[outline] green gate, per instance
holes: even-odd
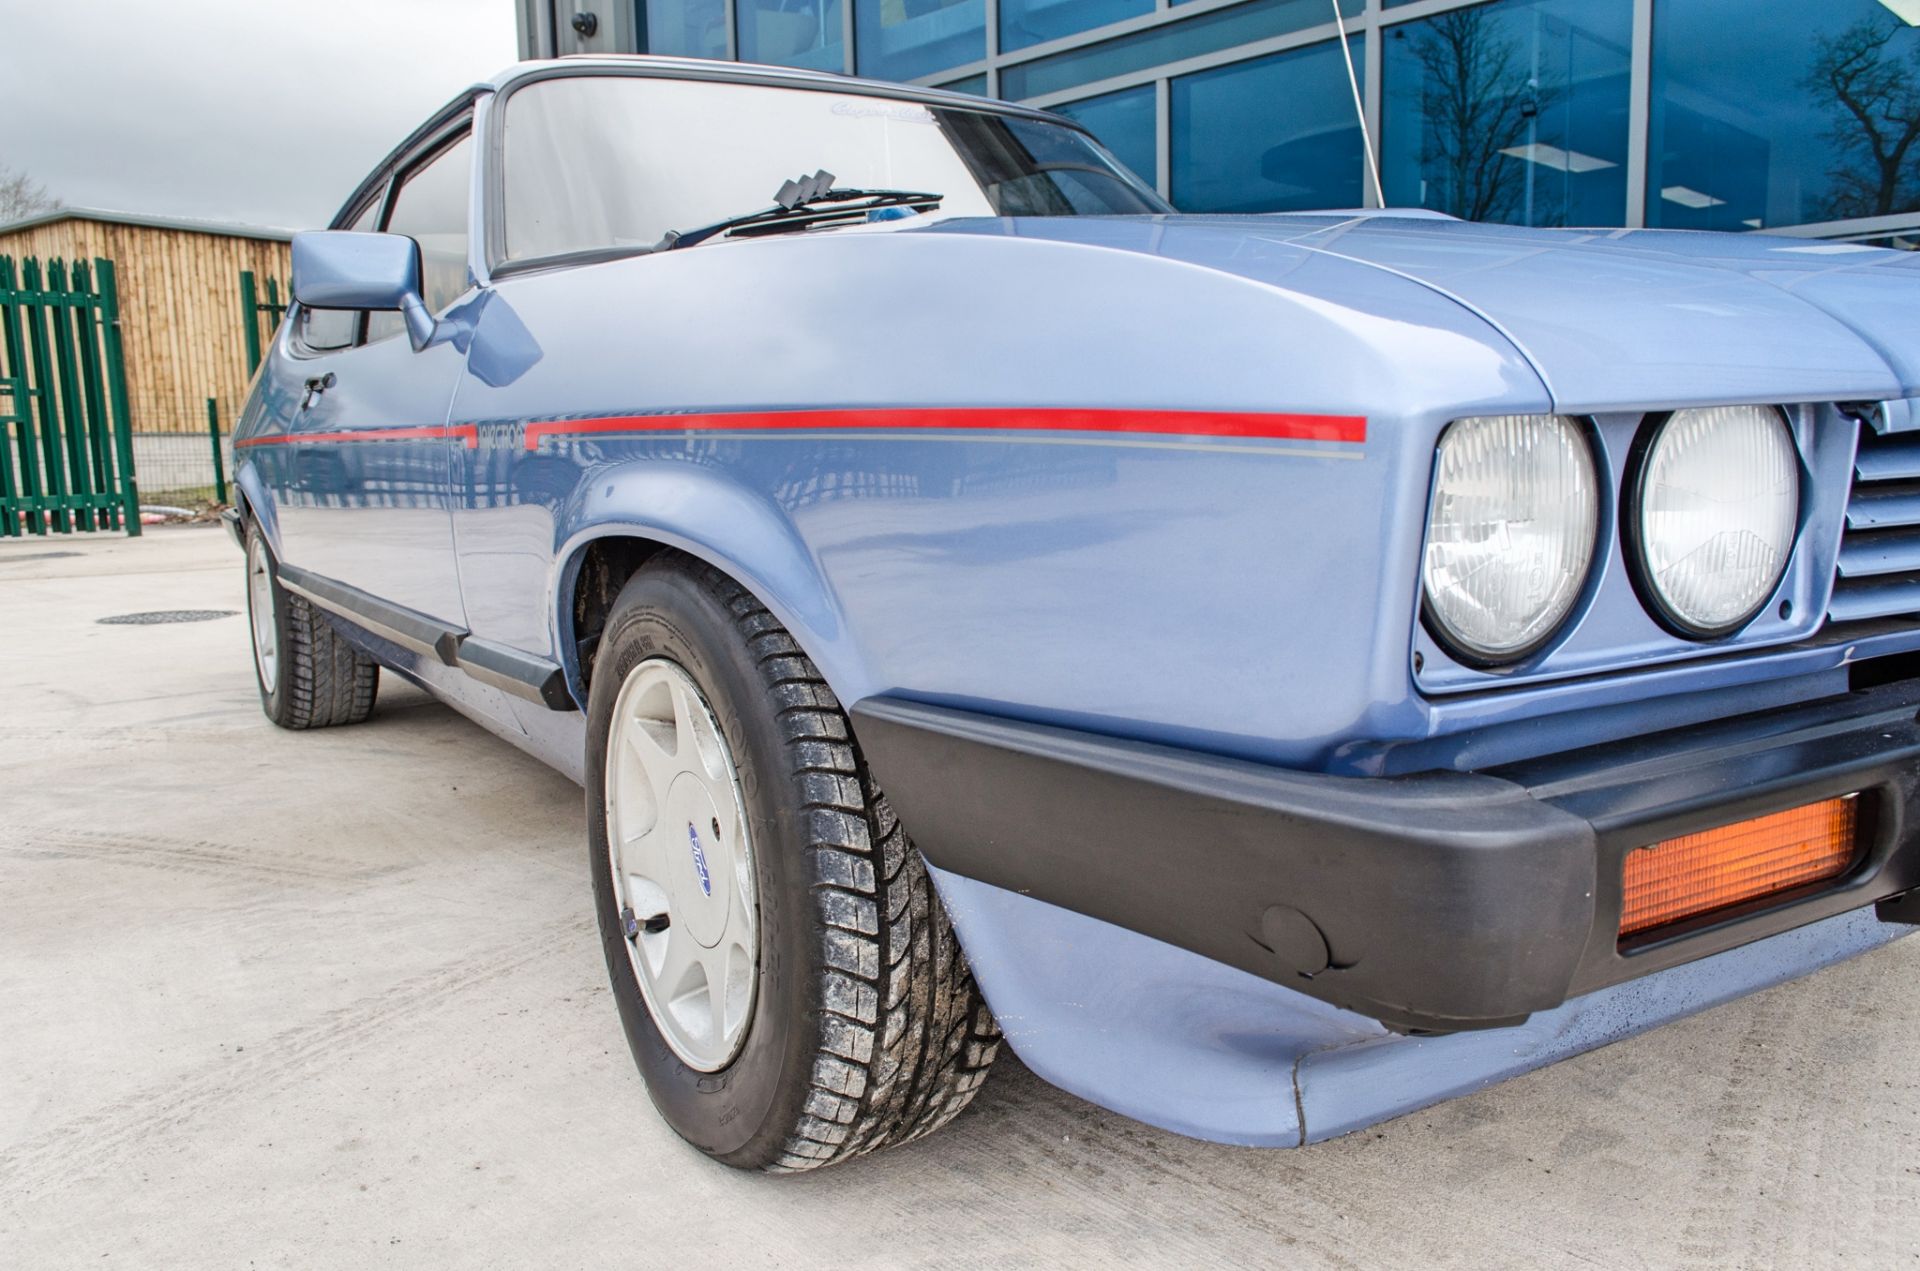
[[[288,307],[281,299],[281,288],[278,280],[270,276],[265,281],[265,301],[261,300],[255,272],[243,269],[239,275],[242,313],[245,324],[245,344],[249,377],[257,371],[262,360],[262,346],[269,344]],[[291,284],[286,289],[290,301]]]
[[[114,269],[112,261],[41,264],[31,257],[20,262],[0,255],[0,536],[119,529],[138,536],[140,525]]]

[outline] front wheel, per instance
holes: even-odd
[[[922,863],[867,770],[838,701],[790,636],[754,598],[724,575],[684,557],[665,555],[650,562],[623,587],[599,643],[590,692],[587,790],[592,873],[604,951],[629,1044],[657,1108],[679,1134],[714,1158],[741,1168],[804,1170],[924,1135],[946,1123],[972,1099],[997,1051],[999,1035]]]

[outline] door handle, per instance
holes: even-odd
[[[301,405],[302,410],[309,409],[318,397],[336,384],[336,375],[332,372],[328,372],[323,375],[309,378],[305,381],[305,391]]]

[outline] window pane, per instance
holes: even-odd
[[[1088,48],[1070,51],[1003,68],[1000,74],[1001,95],[1008,100],[1021,100],[1227,48],[1332,22],[1332,8],[1323,0],[1251,0],[1243,3],[1119,37]],[[1355,16],[1362,10],[1362,0],[1341,0],[1342,13]]]
[[[308,310],[302,307],[300,338],[305,347],[318,351],[329,351],[351,346],[357,333],[360,311],[340,310]],[[346,228],[353,232],[374,232],[385,197],[384,187]]]
[[[1622,225],[1625,217],[1632,0],[1503,0],[1387,28],[1383,73],[1384,128],[1382,162],[1387,203],[1396,206],[1420,206],[1473,220],[1544,226]]]
[[[724,59],[726,55],[725,0],[637,0],[637,11],[646,35],[645,53]]]
[[[944,90],[981,96],[987,95],[988,80],[984,73],[936,86]]]
[[[856,46],[859,74],[890,80],[912,80],[985,58],[985,0],[856,0]]]
[[[1165,206],[1078,132],[1052,123],[972,111],[940,111],[941,124],[998,216],[1030,216],[1136,214],[1166,211]]]
[[[1177,78],[1171,82],[1171,198],[1176,207],[1188,212],[1256,212],[1358,207],[1362,204],[1364,153],[1345,62],[1338,40]],[[1352,47],[1356,73],[1363,71],[1363,40],[1355,35]]]
[[[428,311],[438,314],[468,289],[468,214],[470,190],[471,138],[465,137],[404,179],[387,221],[386,232],[412,237],[420,247],[424,300]],[[404,322],[399,312],[377,312],[369,315],[368,341],[385,338],[404,329]]]
[[[1156,149],[1156,93],[1152,84],[1053,107],[1060,113],[1084,125],[1123,163],[1147,184],[1154,184],[1157,164]]]
[[[1920,148],[1912,145],[1920,126],[1920,33],[1879,0],[1776,0],[1742,9],[1734,21],[1720,0],[1662,0],[1654,9],[1652,100],[1646,220],[1649,225],[1738,230],[1893,214],[1920,209]]]
[[[737,0],[740,60],[837,72],[845,70],[843,13],[841,0]]]
[[[919,190],[944,196],[938,215],[986,216],[1157,212],[1165,207],[1076,130],[1050,122],[822,90],[620,76],[586,76],[533,82],[513,92],[505,106],[504,193],[506,257],[528,259],[610,248],[650,248],[670,230],[690,230],[769,207],[783,182],[821,168],[835,175],[839,188]]]
[[[1153,12],[1155,0],[1000,0],[1000,48],[1009,51],[1088,30],[1127,18]]]

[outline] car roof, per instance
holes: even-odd
[[[836,73],[751,63],[652,55],[574,54],[552,59],[520,62],[476,86],[474,91],[504,91],[530,80],[575,75],[640,76],[834,91],[1034,118],[1077,125],[1052,112],[968,93],[868,79]]]

